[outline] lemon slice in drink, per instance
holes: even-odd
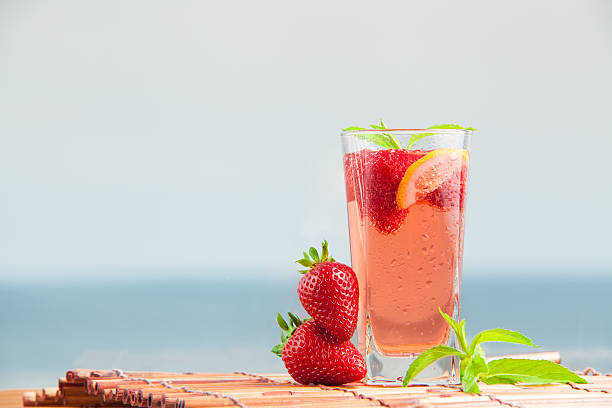
[[[446,148],[433,150],[409,166],[404,175],[399,185],[396,195],[396,200],[397,204],[400,209],[405,209],[438,188],[455,174],[461,171],[462,166],[467,164],[469,159],[468,152],[462,149],[457,149]]]

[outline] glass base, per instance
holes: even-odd
[[[401,386],[405,374],[409,366],[419,355],[415,355],[407,357],[391,357],[372,352],[367,357],[367,363],[368,371],[364,382],[369,385],[386,386]],[[453,357],[446,357],[435,362],[426,368],[411,381],[411,385],[444,385],[459,384],[459,378],[457,369],[459,362],[458,358]]]
[[[387,356],[380,352],[376,347],[370,332],[369,345],[366,355],[367,374],[364,382],[371,385],[386,386],[401,386],[402,382],[407,370],[414,360],[418,357],[418,353],[410,354],[406,356]],[[416,376],[411,382],[412,385],[444,385],[459,384],[459,377],[458,372],[459,360],[455,355],[438,360],[427,367]],[[452,338],[445,344],[451,347],[455,347],[455,340]]]

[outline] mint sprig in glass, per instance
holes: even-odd
[[[386,149],[400,149],[404,148],[409,150],[413,148],[416,142],[426,137],[435,135],[437,133],[429,132],[420,132],[411,134],[405,147],[402,146],[396,136],[392,133],[384,133],[370,134],[366,133],[362,134],[357,133],[353,135],[354,137],[371,142]],[[464,127],[454,124],[442,124],[428,127],[427,130],[445,130],[443,129],[458,130],[475,131],[476,129],[469,127]],[[388,129],[383,120],[380,118],[380,125],[370,125],[372,130],[386,130]],[[356,126],[353,126],[343,129],[344,132],[351,131],[366,131],[369,129]]]

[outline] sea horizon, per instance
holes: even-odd
[[[285,371],[282,362],[269,351],[278,341],[279,333],[275,320],[276,312],[296,311],[305,316],[295,293],[299,274],[262,279],[255,275],[238,278],[234,275],[203,278],[174,277],[170,271],[164,275],[148,279],[139,278],[105,279],[103,274],[97,279],[0,281],[0,326],[4,335],[0,339],[0,388],[51,386],[69,369],[74,368],[212,372],[236,371],[269,372]],[[516,345],[488,344],[485,348],[489,355],[545,351],[559,351],[565,365],[575,370],[591,367],[603,372],[612,371],[612,318],[601,312],[612,310],[612,277],[602,274],[584,275],[577,272],[573,276],[565,274],[553,280],[549,276],[529,277],[527,273],[490,276],[463,274],[461,316],[467,320],[468,335],[488,328],[501,327],[521,331],[541,346],[536,349]]]

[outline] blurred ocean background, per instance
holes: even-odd
[[[297,309],[295,259],[305,247],[327,240],[336,259],[349,260],[349,252],[339,131],[349,125],[367,126],[382,117],[391,127],[420,127],[453,122],[479,129],[473,137],[465,241],[463,313],[472,332],[501,325],[526,332],[545,350],[559,350],[568,366],[612,371],[612,257],[610,233],[612,226],[610,176],[612,172],[612,2],[604,0],[432,1],[220,1],[2,1],[0,12],[0,387],[52,385],[60,373],[74,366],[185,371],[280,370],[281,365],[268,350],[276,341],[275,312]]]
[[[100,280],[86,283],[69,281],[31,285],[11,284],[0,287],[0,325],[2,332],[0,339],[0,387],[25,387],[35,385],[52,385],[60,374],[71,368],[112,368],[190,372],[223,372],[232,371],[275,372],[284,370],[281,360],[269,351],[280,339],[275,317],[278,312],[297,311],[306,316],[297,299],[296,288],[300,275],[292,269],[276,280],[264,281],[256,278],[257,271],[253,270],[253,276],[242,279],[178,280],[173,278],[146,280],[141,282]],[[612,329],[609,314],[612,309],[612,278],[584,279],[578,274],[551,279],[533,278],[515,278],[511,269],[494,278],[467,276],[463,282],[462,317],[467,319],[468,336],[481,330],[497,327],[519,330],[531,337],[540,348],[489,343],[484,346],[489,355],[555,350],[561,352],[564,364],[576,370],[591,366],[601,371],[612,371]],[[535,277],[540,271],[532,270]]]

